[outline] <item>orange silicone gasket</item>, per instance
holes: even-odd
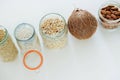
[[[26,68],[30,70],[35,70],[41,67],[43,63],[43,57],[41,53],[39,51],[35,50],[28,50],[30,51],[26,52],[23,58],[23,63]],[[41,60],[40,64],[37,66],[33,68],[29,67],[26,63],[26,59],[27,55],[32,54],[34,54],[31,52],[35,52],[33,53],[38,54]]]

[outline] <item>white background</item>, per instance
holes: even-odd
[[[0,62],[0,80],[120,80],[120,28],[115,31],[108,31],[101,28],[102,27],[100,23],[99,24],[96,32],[90,39],[86,40],[79,40],[68,34],[68,43],[63,49],[55,50],[49,50],[42,48],[42,52],[44,57],[44,63],[42,67],[40,68],[39,72],[34,71],[30,71],[24,68],[22,61],[21,52],[19,55],[17,59],[13,62],[6,63],[2,62]],[[55,12],[53,13],[58,13],[64,16],[67,22],[67,20],[74,8],[79,8],[87,10],[93,14],[98,20],[98,9],[102,3],[103,3],[107,0],[0,0],[0,25],[1,25],[5,26],[8,30],[14,41],[16,43],[16,41],[13,35],[14,30],[17,25],[24,22],[24,23],[28,23],[32,24],[35,28],[38,35],[40,39],[41,45],[43,45],[39,34],[39,22],[42,16],[43,16],[48,13]],[[17,43],[16,45],[19,50]]]

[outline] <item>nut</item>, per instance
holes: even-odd
[[[101,14],[105,15],[106,13],[106,11],[105,10],[101,10]]]
[[[116,12],[115,15],[120,16],[120,11],[118,12]]]
[[[102,24],[104,27],[104,28],[111,29],[117,28],[120,24],[120,21],[110,22],[108,21],[111,20],[115,20],[120,19],[120,8],[116,6],[112,5],[108,5],[108,6],[102,8],[100,12],[103,17],[99,16]],[[107,19],[107,20],[106,21],[106,19]]]
[[[106,14],[109,15],[112,13],[110,11],[106,11]]]
[[[111,18],[115,20],[117,19],[116,15],[112,14],[111,13]]]
[[[120,13],[120,11],[118,7],[111,5],[106,6],[108,7],[104,7],[101,9],[101,13],[103,17],[109,20],[115,20],[119,19]]]
[[[106,15],[107,20],[108,19],[111,19],[111,16],[110,15]]]
[[[112,7],[111,10],[116,11],[118,11],[118,8],[116,7]]]

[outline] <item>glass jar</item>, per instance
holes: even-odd
[[[6,62],[11,61],[12,61],[17,57],[18,51],[16,47],[11,38],[11,37],[8,32],[7,29],[2,26],[0,26],[0,56],[2,60]]]
[[[104,28],[111,30],[110,29],[112,30],[118,28],[120,25],[120,3],[113,1],[108,1],[104,3],[104,5],[103,3],[99,9],[98,13],[99,17],[99,19]]]
[[[65,19],[59,14],[55,13],[52,13],[48,14],[44,16],[43,17],[40,22],[40,27],[39,25],[40,29],[39,27],[40,31],[40,33],[42,37],[44,44],[47,48],[60,48],[64,47],[67,41],[67,35],[68,31]]]
[[[35,49],[40,50],[40,43],[37,35],[36,35],[34,27],[30,24],[26,23],[22,23],[20,24],[16,27],[16,28],[14,32],[14,35],[20,48],[22,53],[24,53],[31,49]]]

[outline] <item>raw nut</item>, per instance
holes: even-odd
[[[108,11],[112,8],[108,6],[106,8],[107,12]]]
[[[118,11],[111,11],[113,15],[114,13],[116,16],[117,12]]]
[[[118,8],[116,7],[112,7],[111,10],[118,11]]]
[[[116,12],[115,15],[120,16],[120,11],[118,12]]]
[[[120,18],[120,16],[117,17]]]
[[[116,15],[112,14],[111,13],[111,17],[115,20],[117,19]]]
[[[111,19],[111,16],[110,15],[106,15],[107,20],[108,19]]]
[[[117,9],[119,8],[111,5],[108,5],[108,6],[101,9],[101,13],[103,17],[110,20],[114,20],[119,19],[120,13],[119,9]]]
[[[108,21],[106,21],[107,18],[108,20],[117,20],[117,19],[120,19],[120,10],[119,10],[119,7],[117,7],[113,5],[109,5],[108,6],[101,9],[101,14],[104,18],[101,17],[101,16],[99,16],[100,17],[101,22],[103,26],[108,29],[114,29],[114,28],[117,28],[119,24],[120,21],[116,22],[116,23],[111,23],[111,22],[110,23]],[[103,10],[104,10],[104,13],[103,13]],[[106,18],[106,19],[103,19]],[[103,14],[102,14],[103,13]],[[105,13],[105,14],[104,14]]]
[[[110,11],[106,11],[106,14],[110,15],[112,13]]]
[[[105,15],[106,13],[106,11],[105,10],[101,10],[101,14]]]

